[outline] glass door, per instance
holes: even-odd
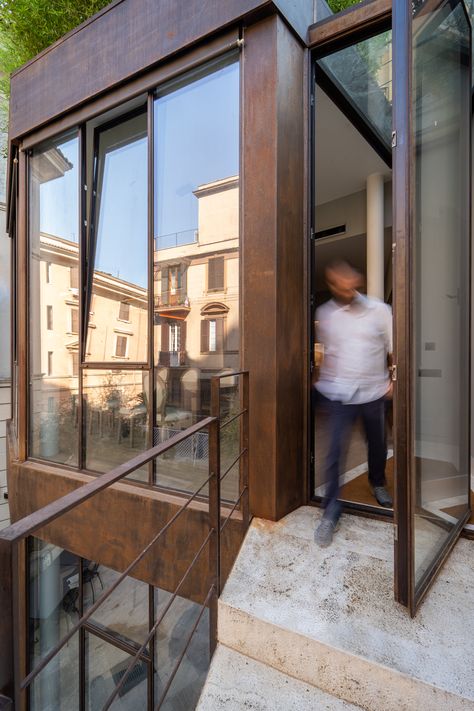
[[[393,151],[394,165],[394,250],[395,420],[396,518],[395,551],[395,593],[398,601],[409,607],[413,615],[470,516],[470,404],[470,184],[471,26],[462,0],[397,1],[393,6],[394,116]]]

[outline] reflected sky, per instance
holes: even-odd
[[[155,100],[155,237],[196,229],[198,225],[198,201],[193,192],[200,185],[239,174],[239,64],[235,63]]]
[[[75,137],[63,143],[58,144],[57,148],[74,167],[67,171],[59,178],[40,184],[40,231],[78,243],[78,139]]]
[[[147,223],[147,136],[108,151],[105,156],[104,171],[101,194],[97,245],[94,268],[144,288],[147,288]],[[146,125],[146,115],[139,119]]]

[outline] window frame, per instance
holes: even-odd
[[[25,395],[25,459],[76,472],[96,473],[86,467],[85,442],[84,430],[86,415],[83,399],[84,376],[87,370],[107,370],[111,371],[142,370],[148,372],[149,391],[148,397],[150,440],[149,446],[153,445],[153,428],[156,416],[155,397],[155,385],[156,373],[160,368],[159,362],[155,363],[154,298],[154,170],[155,164],[154,145],[154,101],[159,94],[170,93],[201,78],[212,74],[227,66],[237,65],[240,76],[240,88],[238,94],[238,110],[241,122],[243,100],[241,55],[239,47],[224,44],[220,51],[209,56],[204,52],[197,63],[183,63],[171,78],[169,73],[162,81],[156,80],[135,96],[120,94],[120,101],[110,106],[97,102],[100,107],[94,114],[94,100],[79,113],[79,118],[73,122],[70,118],[54,127],[49,125],[30,134],[26,139],[23,166],[28,186],[30,173],[30,158],[34,151],[51,142],[60,143],[74,136],[78,141],[77,171],[80,195],[78,205],[78,286],[79,336],[77,348],[78,362],[78,375],[74,376],[75,368],[71,366],[72,377],[77,377],[78,424],[77,429],[78,448],[75,452],[76,465],[46,459],[30,452],[30,393],[28,388]],[[101,362],[86,361],[86,352],[91,333],[87,326],[86,311],[92,311],[93,299],[91,278],[87,275],[87,266],[89,262],[91,193],[94,187],[94,167],[91,181],[88,180],[88,158],[91,154],[94,162],[97,132],[109,127],[107,119],[110,110],[115,113],[120,112],[113,121],[119,123],[126,121],[134,113],[147,113],[148,173],[148,262],[149,266],[148,287],[148,360],[141,362],[125,362],[116,356]],[[157,488],[151,466],[149,482],[133,481],[133,485]],[[187,282],[180,262],[177,266],[178,291]],[[26,228],[26,260],[30,260],[30,230]],[[238,174],[242,172],[242,141],[239,135],[238,144],[239,159]],[[26,210],[30,210],[30,195],[27,187],[25,202]],[[93,140],[89,141],[89,121],[93,121]],[[138,96],[142,100],[138,110],[129,108],[131,103],[137,104]],[[26,283],[28,307],[30,302],[30,281]],[[28,321],[27,326],[27,350],[31,347]],[[241,243],[239,230],[237,249],[240,257]],[[25,363],[29,373],[29,349]],[[241,215],[241,192],[239,192],[239,212]],[[75,289],[69,277],[69,289]],[[239,315],[241,310],[239,291]],[[129,345],[127,337],[127,358]],[[101,116],[105,121],[99,123]]]

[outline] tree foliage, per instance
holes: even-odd
[[[110,2],[110,0],[0,0],[0,71],[3,75],[0,79],[0,92],[7,98],[9,94],[9,77],[12,72],[75,27],[97,12]]]
[[[334,13],[339,12],[351,6],[356,4],[362,0],[327,0],[329,6]]]

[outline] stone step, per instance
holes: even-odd
[[[361,711],[359,707],[336,698],[308,684],[304,683],[260,662],[256,661],[222,645],[218,645],[212,661],[211,667],[197,707],[198,711]]]
[[[369,711],[474,710],[474,679],[471,642],[474,638],[474,572],[472,564],[473,542],[460,539],[414,620],[393,598],[393,527],[388,523],[347,515],[341,519],[341,527],[329,549],[321,549],[313,542],[313,530],[320,516],[319,509],[303,507],[277,523],[254,519],[219,602],[218,638],[221,644],[300,681]]]

